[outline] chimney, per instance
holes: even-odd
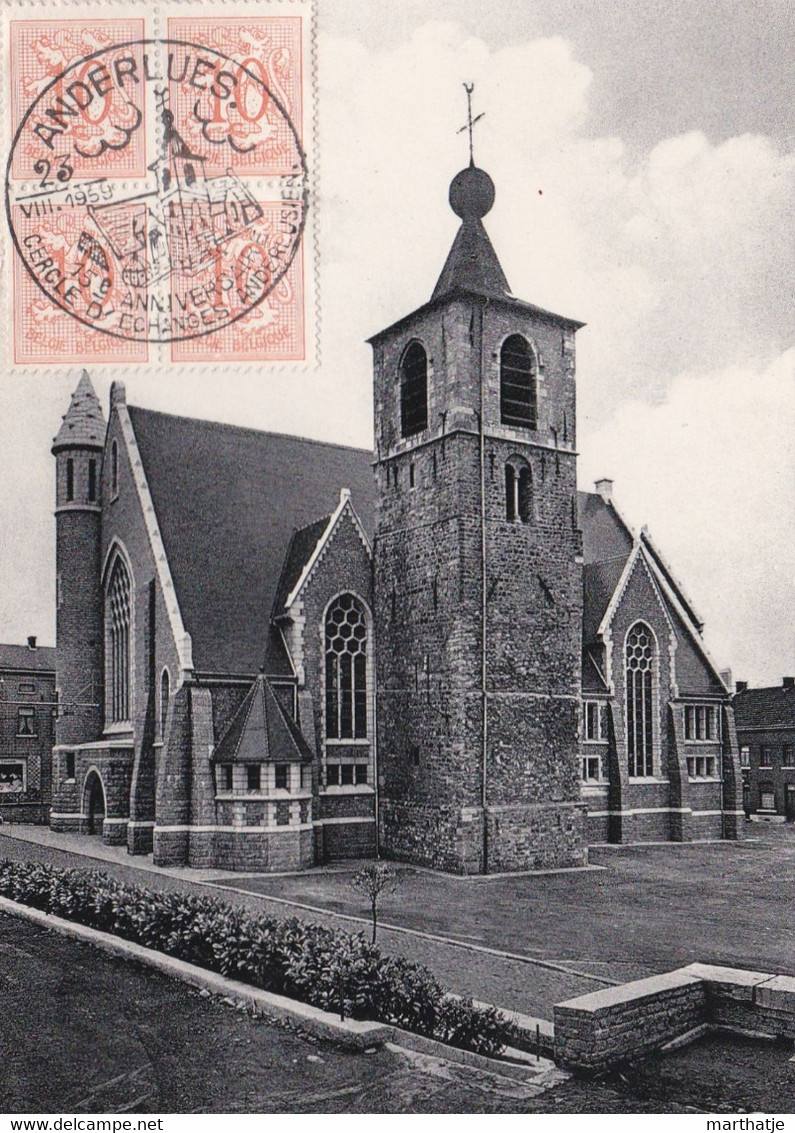
[[[34,650],[37,648],[37,636],[27,636],[27,645],[29,649]]]
[[[606,502],[612,501],[613,487],[613,480],[608,478],[603,478],[595,481],[595,489],[597,494]]]
[[[748,688],[748,681],[737,681],[735,687],[736,693],[740,693],[746,691]]]
[[[720,676],[722,681],[728,690],[732,691],[733,686],[732,673],[731,669],[720,670]]]
[[[789,676],[784,676],[782,683],[782,687],[788,689],[795,688],[795,677]]]

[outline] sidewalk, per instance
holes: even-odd
[[[267,874],[241,874],[230,871],[181,868],[167,869],[154,866],[150,856],[129,856],[124,847],[105,846],[97,836],[53,833],[48,827],[9,825],[0,826],[0,857],[39,861],[63,867],[100,869],[121,881],[163,889],[217,897],[234,904],[279,917],[292,916],[352,931],[369,931],[369,921],[281,898],[242,891],[236,887],[241,881],[272,876]],[[551,966],[531,956],[520,956],[399,926],[380,925],[378,943],[385,953],[399,954],[429,967],[444,985],[456,993],[501,1006],[505,1010],[551,1019],[553,1004],[615,982],[598,976],[583,976],[565,970],[562,966]],[[330,872],[339,872],[341,867],[328,867]]]

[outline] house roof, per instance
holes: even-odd
[[[104,444],[106,425],[101,405],[86,370],[83,370],[78,384],[72,395],[69,407],[53,443],[53,452],[64,447],[83,446],[101,449]]]
[[[0,670],[27,671],[55,674],[56,664],[56,649],[52,647],[37,646],[32,648],[27,645],[0,644]]]
[[[192,639],[194,667],[201,673],[256,674],[263,666],[269,675],[284,675],[292,672],[280,634],[270,626],[270,619],[293,534],[317,523],[317,517],[330,514],[338,502],[341,487],[349,488],[368,536],[373,532],[375,495],[370,451],[128,407],[168,559],[184,624]]]
[[[283,708],[267,679],[260,674],[255,680],[213,754],[215,762],[286,762],[307,761],[312,759],[312,752],[298,728]]]
[[[765,688],[747,689],[736,693],[733,702],[737,729],[756,727],[768,727],[795,728],[795,687],[774,686]]]

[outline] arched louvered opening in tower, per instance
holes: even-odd
[[[412,342],[404,353],[400,368],[401,437],[410,437],[426,429],[428,421],[427,390],[427,375],[428,361],[426,351],[419,342]]]
[[[503,344],[500,355],[500,423],[510,426],[535,430],[537,426],[537,396],[535,362],[529,343],[520,335],[511,335]]]

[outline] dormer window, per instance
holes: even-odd
[[[401,434],[403,438],[412,436],[426,429],[428,421],[427,396],[427,354],[420,342],[412,342],[407,349],[401,362],[400,373]]]
[[[537,395],[534,357],[529,344],[521,335],[512,335],[504,341],[500,355],[500,419],[502,424],[514,427],[536,430],[537,426]]]

